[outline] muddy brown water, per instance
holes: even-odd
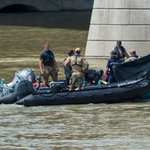
[[[64,149],[73,150],[79,150],[83,149],[87,150],[116,149],[150,149],[150,102],[136,102],[132,103],[128,103],[112,104],[99,104],[77,105],[51,106],[27,107],[12,105],[0,105],[0,149],[29,150],[47,150],[51,149],[56,150]],[[0,13],[0,71],[0,79],[5,78],[5,83],[11,82],[16,71],[28,68],[34,69],[36,77],[38,76],[40,69],[39,71],[38,59],[39,55],[43,49],[43,45],[45,42],[49,42],[52,50],[58,63],[60,71],[59,74],[59,79],[64,79],[65,77],[63,71],[62,61],[67,55],[67,50],[74,49],[77,47],[81,47],[83,56],[84,56],[88,32],[90,22],[91,12],[87,11],[82,11],[80,12],[52,12],[20,13]],[[88,60],[90,63],[90,68],[105,70],[106,60],[100,60],[96,59],[94,60]]]

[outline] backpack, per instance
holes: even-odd
[[[55,84],[57,85],[52,86],[51,91],[55,93],[60,92],[63,90],[62,86]]]

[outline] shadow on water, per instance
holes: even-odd
[[[37,27],[48,28],[63,28],[81,30],[88,30],[89,28],[91,15],[91,11],[52,11],[50,12],[31,12],[7,13],[0,13],[0,25],[4,25],[19,26]]]

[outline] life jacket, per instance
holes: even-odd
[[[79,56],[81,55],[75,54],[71,57],[71,61],[72,71],[75,72],[82,72],[82,69],[83,57]]]
[[[52,51],[49,50],[48,53],[49,53],[49,57],[45,50],[44,50],[42,51],[46,59],[45,63],[43,60],[43,62],[44,64],[49,62],[52,61],[53,61],[54,56],[52,52]]]
[[[139,58],[138,57],[137,55],[133,55],[126,61],[132,61]]]
[[[123,46],[121,46],[122,56],[121,56],[119,51],[116,45],[114,48],[114,50],[118,53],[117,57],[118,59],[126,57],[125,56],[125,50]]]
[[[45,84],[41,83],[40,82],[40,87],[47,87]],[[36,87],[37,85],[37,83],[35,83],[34,82],[33,87]]]

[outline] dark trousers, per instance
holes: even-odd
[[[113,73],[110,73],[109,76],[109,80],[108,84],[115,82],[115,78]]]
[[[69,85],[70,77],[71,77],[71,73],[70,73],[66,71],[65,73],[66,77],[67,87]]]

